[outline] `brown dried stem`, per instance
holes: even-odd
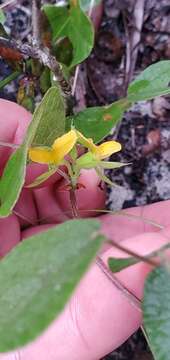
[[[41,34],[40,30],[41,16],[41,0],[32,0],[32,24],[33,40],[33,44],[34,44],[40,47],[41,45]]]
[[[125,74],[125,96],[129,83],[131,82],[135,68],[141,37],[141,30],[142,30],[144,14],[145,0],[136,0],[135,3],[133,11],[132,20],[131,18],[130,24],[128,24],[126,14],[125,12],[123,13],[125,30],[127,40],[126,43],[126,53]]]
[[[3,9],[12,5],[18,1],[16,0],[11,0],[7,1],[0,5],[0,9]]]
[[[55,77],[55,79],[60,85],[64,95],[67,97],[70,96],[71,90],[70,91],[70,86],[63,76],[62,67],[57,61],[56,58],[49,53],[49,49],[45,48],[41,49],[37,46],[35,45],[31,46],[28,44],[23,44],[20,42],[13,39],[9,39],[2,37],[0,37],[0,46],[17,51],[22,55],[22,58],[26,60],[30,58],[38,60],[43,65],[48,67],[53,73]]]

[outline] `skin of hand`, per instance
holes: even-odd
[[[141,312],[131,304],[125,296],[109,281],[96,264],[92,264],[89,270],[81,281],[69,302],[62,313],[39,338],[24,348],[8,354],[0,354],[0,360],[68,360],[98,360],[121,344],[141,325],[142,319]],[[57,173],[42,187],[35,190],[23,189],[19,200],[15,208],[15,213],[4,219],[0,219],[0,256],[3,256],[23,239],[48,227],[68,219],[70,215],[68,193],[60,190],[64,182]],[[145,255],[157,249],[168,241],[170,234],[170,221],[169,217],[170,201],[167,201],[144,207],[128,209],[129,214],[150,219],[164,226],[164,230],[160,230],[151,224],[147,224],[138,219],[134,219],[121,215],[101,215],[103,233],[116,242],[122,242],[123,246],[141,255]],[[0,99],[0,141],[17,144],[21,143],[31,118],[30,114],[17,104]],[[83,171],[80,180],[87,187],[77,191],[77,198],[79,209],[84,210],[103,208],[105,200],[105,193],[100,187],[98,178],[93,170]],[[116,274],[117,278],[140,299],[142,299],[144,282],[148,273],[151,269],[147,264],[139,263]],[[31,182],[47,168],[43,165],[32,164],[28,166],[26,180],[27,184]],[[109,256],[126,257],[128,256],[110,245],[108,249],[103,248],[101,256],[106,263]],[[8,147],[0,147],[0,174],[2,174],[4,166],[11,152]],[[85,211],[83,216],[92,216],[91,212]],[[41,219],[42,225],[37,226],[37,219]],[[23,214],[22,219],[16,214]]]

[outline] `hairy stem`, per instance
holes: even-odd
[[[128,255],[137,259],[140,261],[144,262],[151,266],[155,266],[154,267],[159,265],[159,263],[158,263],[154,260],[146,256],[143,256],[134,252],[118,243],[113,240],[110,241],[112,242],[110,242],[113,247],[114,245],[114,247]]]
[[[72,188],[69,190],[70,200],[70,201],[72,213],[73,218],[77,218],[79,217],[78,212],[77,201],[75,192],[74,188]]]
[[[129,290],[123,285],[120,281],[107,267],[102,259],[98,256],[97,255],[96,263],[101,270],[106,276],[111,283],[127,298],[130,303],[134,306],[141,312],[141,301]]]
[[[60,85],[64,95],[67,97],[71,94],[70,86],[63,76],[62,67],[57,61],[56,58],[49,53],[49,49],[45,48],[41,49],[37,46],[35,45],[31,46],[28,44],[23,44],[20,42],[13,39],[9,39],[2,37],[0,37],[0,46],[2,46],[8,49],[12,49],[15,51],[17,50],[22,56],[25,60],[29,59],[30,58],[38,60],[39,62],[45,66],[46,66],[52,71],[54,75],[56,80]]]

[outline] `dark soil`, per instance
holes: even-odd
[[[112,132],[123,145],[123,151],[114,158],[132,164],[123,169],[115,171],[109,171],[108,176],[115,182],[122,186],[120,190],[113,188],[108,188],[107,207],[113,210],[151,203],[161,200],[170,199],[170,124],[169,120],[170,112],[170,102],[168,97],[164,98],[158,98],[153,101],[137,103],[130,111],[125,114],[120,127]],[[126,46],[129,40],[127,32],[131,37],[135,29],[133,21],[135,0],[104,0],[104,8],[100,7],[95,10],[96,36],[96,42],[95,49],[86,63],[81,68],[76,94],[77,101],[76,110],[89,106],[108,104],[125,95],[126,88],[125,63]],[[136,63],[133,73],[133,78],[149,65],[162,59],[170,59],[170,44],[169,40],[170,28],[170,5],[169,0],[146,0],[145,4],[143,25]],[[29,6],[29,1],[19,1],[17,5],[10,7],[7,12],[6,30],[14,37],[24,40],[28,38],[31,26],[31,12]],[[151,360],[152,358],[142,333],[139,331],[117,350],[102,360]],[[16,101],[18,80],[13,82],[2,91],[0,91],[0,97]],[[10,67],[0,58],[0,79],[11,72]],[[114,137],[110,134],[109,138]]]

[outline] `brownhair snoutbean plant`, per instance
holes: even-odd
[[[116,141],[105,141],[104,139],[121,120],[124,113],[136,102],[149,100],[157,96],[170,94],[170,61],[161,61],[150,66],[129,84],[125,97],[107,106],[91,107],[75,114],[72,105],[72,80],[78,65],[88,58],[94,44],[94,30],[93,25],[87,13],[91,13],[91,4],[87,1],[86,12],[82,6],[82,1],[72,0],[63,5],[42,5],[40,0],[32,0],[33,18],[32,22],[33,34],[32,42],[26,43],[12,39],[6,33],[4,26],[5,16],[1,8],[0,19],[1,25],[0,52],[4,59],[12,63],[13,72],[0,82],[0,88],[29,72],[39,85],[43,97],[37,107],[34,100],[35,92],[33,84],[29,83],[29,91],[25,91],[24,82],[21,81],[18,93],[18,102],[34,113],[23,142],[21,145],[5,143],[0,140],[0,145],[14,148],[0,179],[0,218],[8,217],[12,213],[24,186],[27,164],[33,162],[47,165],[48,170],[26,187],[30,188],[38,186],[57,172],[67,180],[67,189],[70,193],[70,208],[75,219],[70,220],[25,240],[0,262],[0,288],[4,297],[0,296],[0,352],[5,352],[27,344],[41,333],[63,309],[79,281],[95,257],[98,265],[110,280],[138,309],[144,311],[144,326],[152,350],[156,360],[169,360],[170,344],[162,339],[162,334],[153,326],[157,309],[164,329],[164,337],[169,338],[170,285],[169,268],[165,265],[167,261],[166,254],[167,246],[146,257],[132,252],[115,242],[111,244],[128,255],[126,259],[110,258],[107,265],[96,255],[103,241],[108,241],[101,232],[99,220],[93,219],[82,219],[76,201],[76,193],[79,187],[79,177],[82,169],[94,168],[102,181],[114,186],[104,173],[104,169],[113,169],[127,165],[106,160],[112,154],[121,150],[121,145]],[[143,304],[119,282],[113,274],[140,261],[146,262],[154,267],[146,282]],[[67,54],[56,52],[64,38],[68,40]],[[37,292],[33,291],[33,279],[38,282]],[[43,274],[46,274],[46,282],[49,286],[43,287]],[[166,295],[166,306],[160,304]],[[15,292],[15,299],[9,295]],[[27,309],[27,318],[25,314],[23,308]],[[63,172],[61,165],[66,168]],[[10,311],[13,307],[12,318]],[[105,211],[98,209],[99,213]],[[163,260],[158,262],[158,257]],[[149,218],[144,220],[150,222]]]

